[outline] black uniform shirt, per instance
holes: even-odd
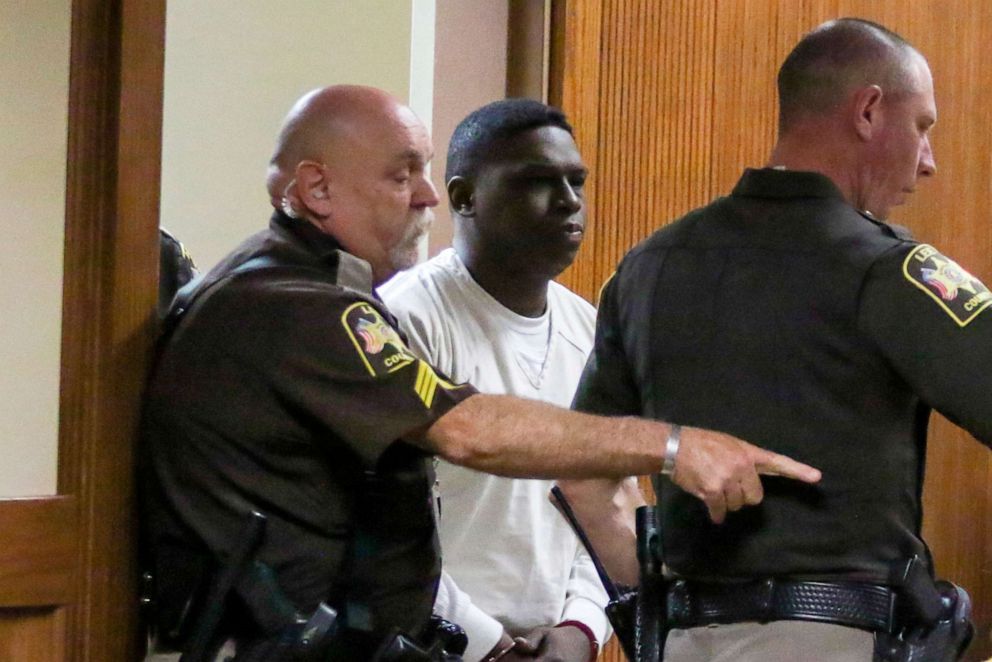
[[[160,253],[158,311],[160,319],[164,319],[169,309],[172,300],[176,293],[196,276],[197,270],[193,260],[182,243],[164,228],[160,228]]]
[[[818,174],[767,169],[747,171],[732,193],[658,231],[626,256],[601,297],[595,347],[576,395],[576,408],[603,414],[634,414],[725,431],[823,470],[823,480],[815,486],[765,477],[766,500],[759,506],[730,514],[723,526],[710,523],[702,503],[665,480],[661,481],[662,531],[665,560],[678,573],[705,578],[786,575],[887,579],[890,566],[926,550],[918,534],[927,419],[932,406],[986,442],[992,441],[992,310],[992,292],[933,248],[913,242],[904,231],[875,220],[850,207],[830,180]]]
[[[370,265],[350,255],[310,224],[276,213],[268,229],[249,239],[193,287],[197,297],[164,347],[148,390],[143,424],[147,530],[154,551],[168,545],[204,546],[217,555],[233,547],[249,510],[259,510],[268,517],[267,535],[258,557],[274,570],[280,588],[298,610],[311,611],[321,599],[337,607],[357,596],[364,604],[349,614],[353,621],[370,615],[375,630],[397,626],[415,636],[430,615],[439,566],[432,498],[433,472],[427,455],[398,439],[433,422],[461,400],[476,392],[469,386],[454,386],[409,352],[394,320],[373,292]],[[351,570],[343,566],[349,544],[354,548]],[[184,289],[174,305],[183,306],[190,296]],[[377,476],[375,486],[364,485],[371,469]],[[366,532],[355,539],[356,521]]]

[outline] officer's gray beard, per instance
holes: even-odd
[[[413,213],[409,224],[402,238],[389,252],[390,264],[397,271],[408,269],[417,264],[420,254],[419,248],[422,239],[427,233],[434,219],[433,211],[428,208]]]

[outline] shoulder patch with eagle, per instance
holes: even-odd
[[[992,304],[992,293],[983,283],[961,267],[955,262],[939,253],[933,246],[922,244],[911,251],[906,257],[903,263],[903,272],[906,279],[925,293],[961,327],[965,326]]]
[[[359,301],[349,306],[342,315],[342,322],[360,357],[372,376],[392,373],[412,363],[417,360],[402,340],[396,330],[389,325],[372,305]]]

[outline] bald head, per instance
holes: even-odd
[[[280,207],[288,184],[292,181],[297,164],[305,160],[324,162],[341,148],[342,139],[363,131],[370,125],[390,121],[398,109],[406,109],[401,103],[384,91],[371,87],[352,85],[336,85],[312,91],[300,98],[285,117],[267,173],[267,188],[274,207]]]
[[[913,81],[908,71],[913,62],[921,56],[906,40],[881,25],[861,19],[843,18],[822,24],[806,35],[786,58],[778,74],[780,108],[779,133],[786,133],[804,118],[823,115],[838,107],[854,89],[875,84],[889,97],[909,92]]]
[[[350,85],[338,85],[310,92],[295,104],[284,121],[268,171],[267,184],[273,205],[293,217],[302,218],[335,239],[346,251],[370,263],[376,283],[386,280],[396,271],[413,265],[418,257],[420,240],[429,227],[432,217],[430,208],[437,204],[437,195],[427,175],[427,165],[433,153],[429,133],[411,109],[380,89]]]

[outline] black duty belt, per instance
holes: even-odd
[[[896,592],[891,588],[879,585],[851,582],[792,581],[770,579],[740,583],[711,583],[677,579],[669,584],[667,592],[667,628],[682,629],[713,624],[725,624],[754,621],[801,620],[833,623],[873,631],[893,632],[896,624]]]

